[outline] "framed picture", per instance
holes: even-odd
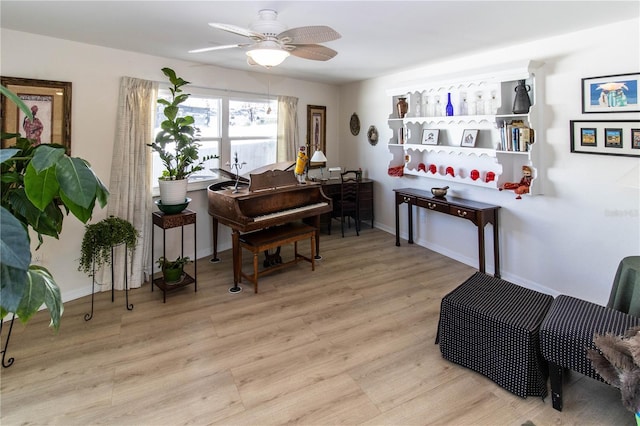
[[[596,154],[607,155],[640,157],[640,121],[636,120],[612,120],[608,121],[590,120],[570,120],[570,150],[574,153]]]
[[[326,155],[326,106],[307,105],[307,150],[309,157],[312,157],[314,152],[318,150],[322,151]],[[316,168],[323,167],[327,164],[324,162],[309,162],[309,168]]]
[[[463,133],[460,146],[467,147],[473,147],[475,146],[478,135],[479,130],[475,129],[464,129]]]
[[[634,149],[640,149],[640,129],[631,129],[631,148]]]
[[[618,128],[604,128],[605,143],[605,147],[612,148],[622,148],[623,146],[622,133],[622,129]]]
[[[24,137],[35,140],[37,144],[57,144],[62,145],[66,148],[67,154],[70,154],[71,142],[71,82],[66,82],[7,77],[1,76],[0,80],[2,85],[18,96],[26,105],[30,107],[34,117],[33,120],[29,120],[24,113],[12,102],[3,96],[0,100],[2,107],[2,131],[8,133],[18,133]],[[3,140],[3,147],[13,142]]]
[[[580,142],[581,146],[590,146],[594,147],[597,146],[597,128],[580,128]]]
[[[438,129],[424,129],[422,135],[422,144],[431,145],[437,145],[438,143],[439,131]]]
[[[582,113],[588,113],[638,112],[640,112],[640,106],[638,102],[638,85],[640,78],[640,73],[612,75],[599,77],[582,78]]]

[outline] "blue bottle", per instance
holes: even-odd
[[[446,107],[446,116],[452,116],[454,115],[453,106],[451,102],[451,93],[448,93],[448,101]]]

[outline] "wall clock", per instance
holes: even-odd
[[[350,130],[352,134],[352,135],[356,136],[359,134],[360,130],[360,121],[358,115],[355,113],[353,113],[350,119]]]
[[[374,146],[377,144],[378,140],[378,132],[375,126],[371,125],[368,130],[367,135],[368,140],[371,145]]]

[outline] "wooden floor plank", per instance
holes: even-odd
[[[552,409],[550,399],[516,397],[480,374],[444,360],[435,342],[441,299],[477,270],[414,244],[395,247],[395,237],[380,230],[364,228],[359,236],[321,235],[321,259],[312,273],[305,262],[260,278],[260,293],[254,295],[252,286],[242,282],[243,292],[233,295],[227,291],[233,285],[230,250],[220,253],[221,262],[213,265],[206,259],[198,260],[198,292],[189,286],[167,294],[167,302],[162,304],[162,292],[147,285],[130,291],[129,302],[135,304],[132,312],[125,309],[124,292],[116,292],[114,303],[109,292],[96,294],[93,320],[83,320],[91,305],[90,296],[66,303],[60,333],[56,335],[48,327],[47,312],[39,312],[26,327],[16,322],[7,355],[16,359],[13,366],[0,370],[0,424],[5,425],[33,424],[88,425],[174,425],[183,424],[264,425],[287,424],[322,425],[355,424],[388,425],[462,424],[479,425],[519,425],[523,424],[608,425],[633,424],[633,415],[622,407],[617,389],[574,373],[565,384],[565,409],[561,412]],[[283,256],[291,256],[292,247],[283,247]],[[251,269],[251,259],[244,258],[245,269]],[[299,250],[306,255],[309,248],[302,244]],[[3,343],[8,327],[3,327]]]

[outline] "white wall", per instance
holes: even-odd
[[[120,77],[127,76],[164,82],[165,78],[161,71],[162,67],[168,66],[194,85],[267,94],[268,74],[225,69],[100,47],[3,29],[0,29],[1,75],[6,76],[72,82],[72,155],[88,160],[104,183],[109,185]],[[51,271],[60,287],[65,301],[91,293],[91,279],[77,270],[84,225],[72,216],[65,219],[60,241],[45,236],[45,242],[38,254],[43,259],[42,264]],[[330,162],[338,162],[338,88],[334,86],[270,75],[270,95],[298,96],[300,143],[306,142],[306,105],[323,105],[327,107],[327,155]],[[193,200],[189,208],[197,212],[198,258],[212,254],[211,221],[207,211],[206,189],[188,194]],[[230,247],[229,229],[221,226],[220,233],[220,251]],[[193,247],[192,232],[190,226],[185,229],[185,255],[192,255],[187,251]],[[106,211],[97,208],[91,220],[95,222],[106,218]],[[179,231],[167,230],[168,242]],[[162,236],[159,228],[156,232],[156,242],[161,241]],[[229,264],[229,282],[233,284],[232,270]]]
[[[340,162],[343,167],[362,167],[366,176],[376,180],[375,216],[378,227],[395,233],[393,189],[404,187],[429,188],[442,185],[442,181],[414,176],[395,178],[386,175],[390,157],[386,144],[392,136],[386,120],[394,107],[385,90],[432,75],[440,75],[524,59],[544,61],[546,74],[546,97],[543,164],[537,165],[543,183],[544,195],[516,200],[511,191],[502,192],[460,184],[451,185],[455,195],[502,206],[500,217],[501,272],[504,279],[554,294],[562,293],[577,296],[602,304],[606,303],[618,263],[625,256],[640,255],[640,160],[636,158],[575,154],[569,152],[569,119],[585,120],[640,119],[639,113],[609,114],[581,114],[581,78],[636,72],[640,71],[639,20],[635,19],[608,26],[491,51],[438,64],[406,70],[381,78],[352,84],[341,88],[340,119]],[[414,232],[417,243],[477,267],[476,229],[472,223],[450,216],[419,211]],[[348,119],[354,111],[359,114],[363,129],[357,137],[349,132]],[[366,131],[371,124],[378,128],[381,141],[374,147],[367,142]],[[406,212],[400,230],[404,239],[407,235]],[[492,271],[490,236],[488,270]]]
[[[544,181],[545,195],[515,200],[513,194],[460,185],[451,188],[457,195],[502,206],[500,233],[502,276],[520,284],[554,293],[572,294],[600,303],[606,303],[615,270],[622,257],[640,254],[639,159],[569,153],[569,127],[570,119],[631,119],[639,114],[580,114],[580,78],[640,71],[639,22],[635,20],[484,53],[439,64],[406,70],[381,78],[338,87],[271,76],[271,93],[298,96],[301,142],[306,138],[306,104],[327,105],[328,166],[362,167],[366,176],[375,180],[375,214],[377,227],[394,233],[393,189],[403,187],[428,188],[441,185],[441,181],[418,177],[390,178],[386,173],[390,155],[385,145],[392,135],[386,123],[393,105],[385,90],[430,74],[435,75],[521,59],[541,60],[546,63],[546,132],[541,177]],[[1,75],[73,82],[72,155],[87,159],[105,183],[109,182],[119,78],[125,76],[164,81],[160,69],[165,66],[175,68],[181,76],[197,85],[266,93],[267,75],[212,67],[104,48],[1,29]],[[471,265],[477,266],[476,230],[472,223],[449,216],[419,212],[416,221],[416,239],[418,243]],[[43,263],[53,272],[66,301],[90,293],[90,280],[76,269],[84,227],[74,217],[66,218],[60,241],[47,238],[42,249]],[[198,257],[211,254],[210,220],[206,210],[206,190],[189,194],[194,199],[190,207],[198,212]],[[355,138],[349,131],[349,118],[354,111],[360,116],[362,131]],[[380,142],[374,148],[366,141],[366,130],[374,124],[380,132]],[[229,247],[228,232],[222,229],[223,240],[220,249]],[[96,210],[93,221],[104,219],[105,211]],[[636,184],[636,188],[626,187],[620,182],[625,179]],[[402,224],[402,233],[406,238],[406,223]],[[489,254],[488,264],[491,271],[492,259]]]

